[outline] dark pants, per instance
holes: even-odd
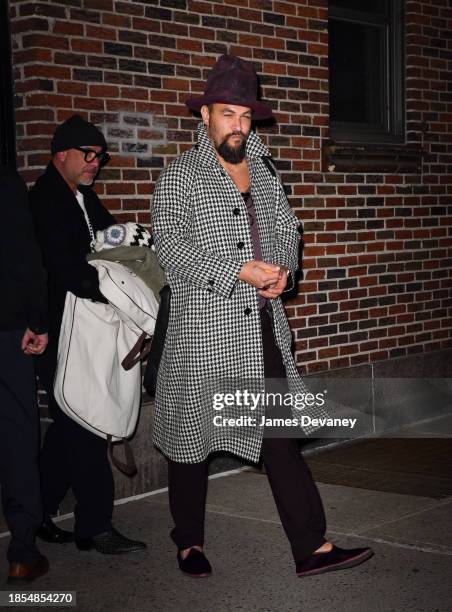
[[[72,487],[76,502],[74,510],[75,520],[75,533],[77,537],[88,538],[108,530],[111,526],[114,496],[114,483],[111,467],[108,460],[106,440],[89,431],[78,424],[61,411],[53,396],[54,362],[50,351],[46,360],[44,356],[37,358],[37,370],[40,380],[46,391],[49,399],[49,408],[53,421],[48,428],[41,453],[40,461],[41,483],[44,516],[50,516],[57,513],[59,506],[69,487]]]
[[[35,545],[35,534],[42,520],[38,464],[39,440],[39,423],[33,359],[22,352],[20,344],[24,331],[0,331],[0,476],[2,508],[11,536],[7,557],[10,562],[32,563],[41,555]]]
[[[295,562],[301,562],[325,542],[326,521],[323,506],[316,485],[299,449],[297,439],[275,438],[264,437],[261,452],[267,475],[284,530],[290,542]],[[207,461],[191,464],[179,463],[168,459],[169,501],[175,527],[172,532],[172,537],[180,550],[195,545],[202,545],[204,541],[204,522],[207,485]],[[280,351],[275,342],[270,315],[265,307],[261,312],[261,323],[265,377],[269,379],[279,379],[275,384],[285,385],[286,374]]]

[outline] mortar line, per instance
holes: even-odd
[[[438,554],[448,556],[452,556],[452,548],[444,547],[446,550],[439,550],[435,548],[427,546],[416,546],[399,542],[390,541],[383,538],[370,537],[352,532],[346,532],[329,529],[327,529],[327,533],[347,537],[354,537],[368,541],[384,544],[398,548],[413,550],[419,552]],[[237,518],[276,525],[281,527],[281,522],[278,520],[270,519],[266,519],[235,513],[228,513],[210,509],[206,506],[206,512],[208,512],[233,518]]]
[[[452,498],[446,498],[445,500],[433,501],[433,504],[427,508],[417,510],[409,513],[403,514],[397,518],[386,521],[367,527],[359,532],[363,533],[367,530],[383,527],[400,521],[415,516],[419,515],[425,512],[431,512],[431,511],[441,507],[452,503]]]
[[[434,501],[431,506],[408,513],[403,514],[397,518],[377,524],[365,527],[364,529],[348,534],[363,538],[367,537],[366,532],[373,529],[383,527],[414,516],[421,514],[452,503],[452,499],[448,498],[446,500]],[[209,510],[209,504],[207,504],[206,510],[212,512],[234,517],[237,516],[233,513],[229,515],[225,512],[213,510]],[[260,520],[263,522],[267,522],[275,524],[279,524],[279,522],[272,519],[259,519],[257,518],[253,520]],[[342,535],[346,535],[345,533],[339,532],[335,532],[328,530],[332,533],[336,533]],[[252,519],[253,517],[246,516],[246,518]]]

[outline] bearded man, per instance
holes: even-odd
[[[306,576],[357,565],[373,555],[369,548],[346,550],[336,547],[325,539],[325,516],[319,494],[294,438],[274,437],[252,421],[242,430],[216,417],[211,395],[227,381],[235,381],[246,392],[246,381],[266,381],[266,388],[296,391],[305,390],[291,354],[291,334],[280,297],[292,282],[298,265],[299,223],[291,209],[266,147],[251,128],[252,121],[272,117],[271,109],[257,98],[257,76],[251,64],[231,55],[221,56],[209,75],[204,95],[185,102],[190,109],[201,113],[197,144],[170,164],[160,176],[153,199],[152,224],[157,256],[165,270],[172,293],[168,329],[157,381],[154,442],[168,458],[169,502],[175,526],[171,535],[178,548],[178,565],[185,574],[198,577],[211,575],[212,568],[203,551],[207,469],[207,458],[213,451],[227,451],[254,463],[262,457],[282,523],[291,545],[298,576]],[[244,407],[230,392],[227,404],[229,417],[243,415]]]

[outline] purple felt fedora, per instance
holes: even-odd
[[[273,117],[271,107],[257,100],[258,83],[255,69],[251,63],[233,55],[222,55],[217,61],[208,76],[203,96],[187,99],[186,104],[190,110],[199,112],[202,106],[214,103],[227,103],[252,108],[254,119],[265,119]]]

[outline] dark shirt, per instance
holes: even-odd
[[[260,239],[255,208],[252,197],[250,192],[246,192],[241,194],[244,200],[247,210],[250,227],[251,238],[253,246],[254,256],[256,260],[262,261],[262,252]],[[258,295],[259,309],[265,307],[267,303],[267,299],[260,295]]]
[[[5,167],[0,167],[0,200],[2,220],[2,236],[0,242],[0,285],[2,295],[0,301],[0,330],[24,330],[28,327],[38,335],[47,332],[47,297],[46,276],[41,261],[41,256],[37,243],[28,204],[28,193],[23,179],[14,171]]]

